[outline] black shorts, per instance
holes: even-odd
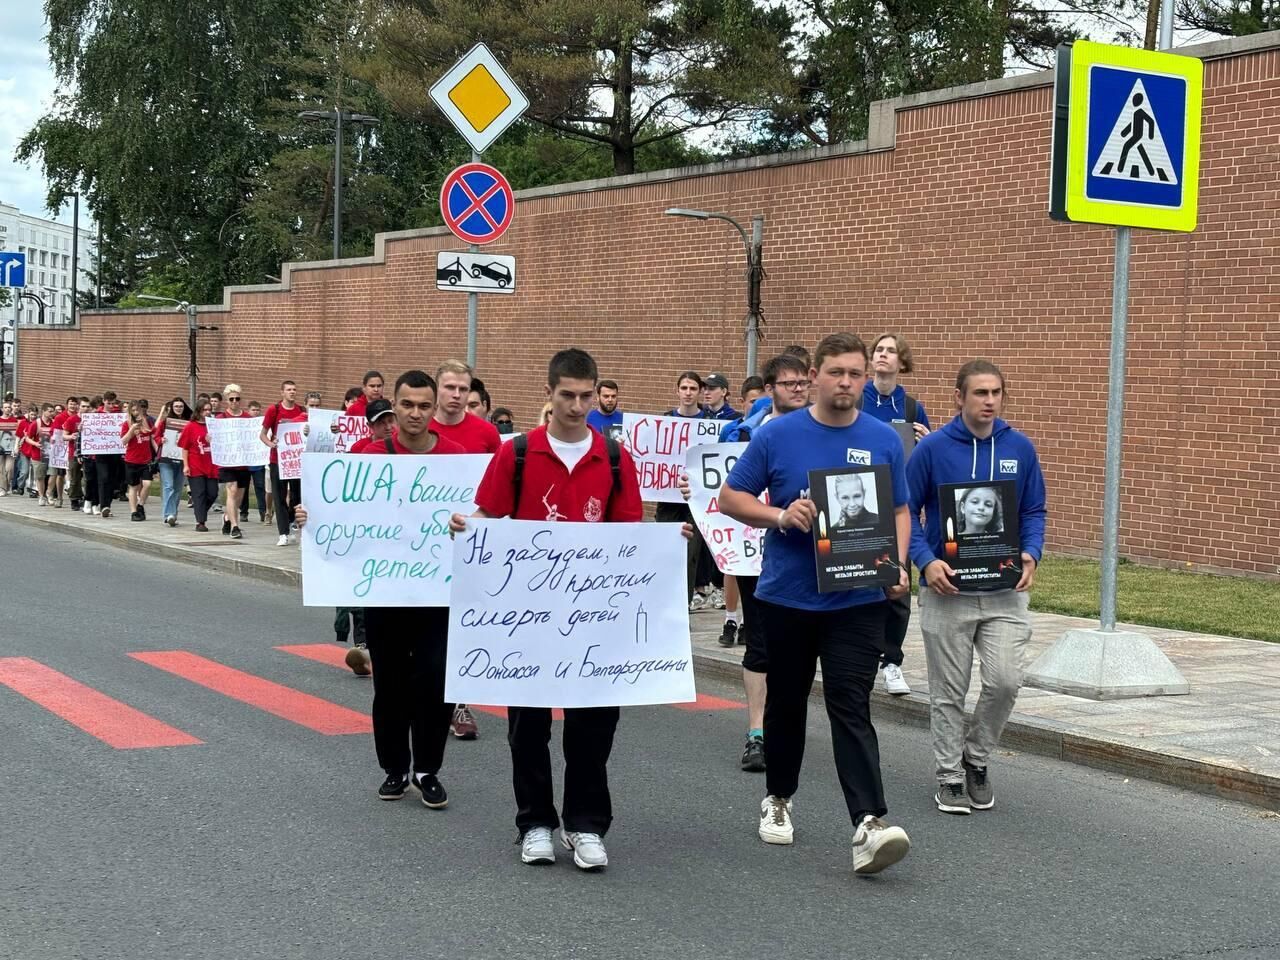
[[[761,610],[755,598],[755,592],[758,577],[737,576],[737,580],[743,623],[741,629],[746,648],[744,652],[743,668],[754,673],[768,674],[768,656]]]
[[[149,463],[139,464],[130,463],[126,462],[124,465],[125,469],[125,477],[126,485],[131,486],[142,484],[149,481],[151,477],[151,466]]]
[[[220,467],[218,479],[221,483],[234,484],[241,489],[247,489],[250,484],[250,470],[246,467]]]

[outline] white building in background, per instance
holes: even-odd
[[[27,253],[26,292],[37,294],[46,304],[44,321],[46,325],[71,324],[73,320],[72,226],[22,213],[17,207],[0,202],[0,250]],[[79,277],[77,286],[82,291],[92,291],[93,285],[87,269],[94,264],[94,237],[82,224],[79,239]],[[28,300],[18,300],[16,315],[21,324],[35,324],[39,322],[39,306]],[[15,315],[13,306],[6,309],[0,325],[11,325]]]

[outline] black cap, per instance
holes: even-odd
[[[725,389],[729,389],[729,384],[726,378],[721,373],[710,373],[703,380],[704,387],[713,387]]]
[[[392,405],[388,400],[380,398],[368,404],[366,411],[366,419],[369,424],[375,423],[379,418],[393,413],[393,409]]]

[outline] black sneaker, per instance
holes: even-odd
[[[975,810],[991,810],[994,806],[994,792],[987,775],[987,768],[972,766],[966,760],[963,765],[965,772],[965,789],[970,801],[971,807]]]
[[[237,526],[232,529],[230,533],[230,537],[237,540],[242,538],[242,533],[241,528]]]
[[[962,783],[941,783],[934,798],[939,810],[945,813],[959,815],[969,815],[971,811],[971,802]]]
[[[137,512],[141,521],[146,519],[145,507],[140,503],[137,508]]]
[[[730,648],[736,645],[738,628],[736,621],[732,620],[726,620],[723,627],[722,633],[718,639],[718,644],[722,647]]]
[[[143,515],[140,510],[136,510],[131,513],[131,521],[137,522],[145,519]]]
[[[378,790],[378,796],[380,800],[388,801],[397,800],[403,797],[410,783],[408,775],[388,775]]]
[[[100,511],[100,516],[103,518],[109,518],[111,514],[111,510],[110,507],[102,507]]]
[[[206,524],[202,523],[197,523],[194,529],[198,532],[208,532],[208,528]]]
[[[420,791],[423,805],[431,809],[445,809],[448,804],[448,798],[445,790],[435,774],[420,774],[415,777],[414,786]]]
[[[222,535],[230,535],[231,531],[231,523],[230,519],[224,519],[222,527]]]
[[[748,772],[763,772],[766,768],[764,745],[763,738],[751,736],[747,738],[741,761],[742,770]]]

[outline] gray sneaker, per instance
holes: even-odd
[[[561,830],[562,842],[566,849],[572,850],[575,865],[584,870],[600,870],[608,865],[607,853],[600,836],[596,833]]]
[[[945,813],[961,815],[969,815],[971,811],[971,803],[962,783],[940,783],[935,798],[935,802],[939,810]]]
[[[551,829],[546,827],[532,827],[526,831],[522,841],[521,860],[527,864],[550,864],[555,862],[555,855]]]
[[[994,792],[987,775],[987,768],[972,766],[965,761],[965,788],[972,808],[976,810],[991,810],[994,806]]]

